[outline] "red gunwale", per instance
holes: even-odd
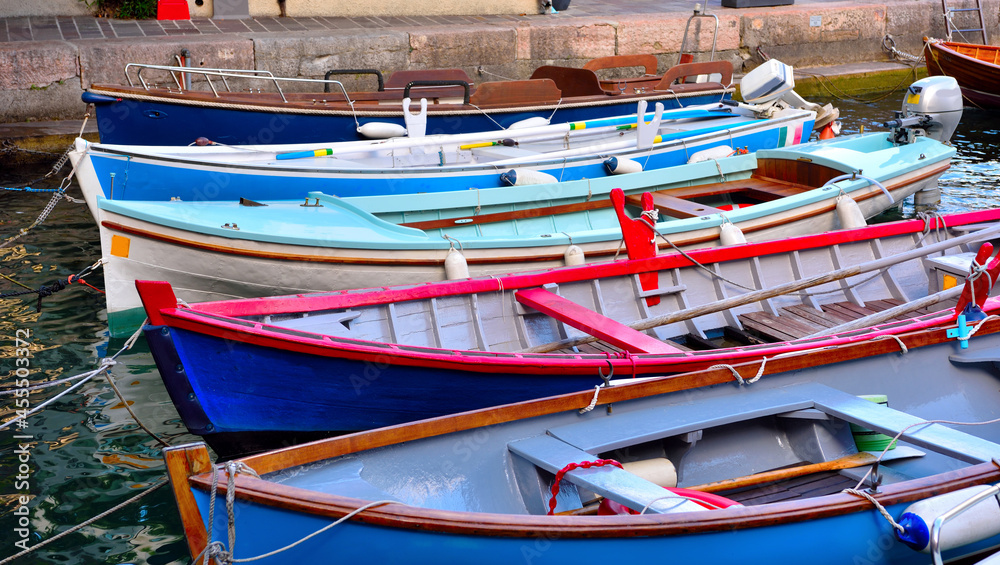
[[[838,337],[823,337],[755,346],[696,352],[685,351],[672,354],[633,354],[618,357],[599,354],[542,354],[489,352],[485,353],[426,347],[402,346],[357,340],[338,339],[318,334],[313,337],[286,334],[273,326],[259,325],[253,328],[222,320],[205,318],[198,313],[180,309],[163,309],[160,313],[166,325],[222,339],[307,355],[392,365],[461,371],[471,373],[531,374],[540,370],[591,374],[595,366],[603,366],[610,361],[618,374],[631,375],[661,372],[673,373],[702,369],[719,362],[747,361],[787,352],[867,341],[890,332],[914,331],[950,322],[956,317],[950,309],[923,316],[911,322],[896,322],[879,326],[874,331],[855,330]],[[992,313],[1000,309],[1000,299],[990,298],[984,311]]]

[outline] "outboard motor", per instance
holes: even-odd
[[[816,115],[813,128],[818,131],[826,127],[832,127],[839,116],[839,110],[830,104],[822,106],[807,101],[794,91],[795,84],[792,67],[775,59],[770,59],[744,76],[740,82],[740,95],[748,103],[750,108],[762,115],[767,116],[780,108],[789,107],[813,111]]]
[[[963,110],[963,102],[960,88],[955,78],[944,76],[930,76],[910,84],[900,112],[896,112],[896,118],[882,125],[893,130],[894,139],[898,143],[912,143],[914,135],[924,135],[943,143],[949,141],[961,119]]]

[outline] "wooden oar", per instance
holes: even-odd
[[[922,257],[973,241],[978,241],[997,235],[1000,231],[1000,223],[989,228],[933,244],[889,257],[882,258],[798,281],[791,282],[702,305],[627,324],[630,328],[642,331],[756,302],[854,276],[885,268],[900,263]],[[522,353],[542,353],[598,341],[590,335],[579,338],[562,340],[536,346],[518,351]]]
[[[854,468],[873,464],[879,461],[879,454],[864,451],[828,461],[769,471],[685,488],[705,492],[717,492],[758,485],[802,476],[822,472]],[[900,446],[892,450],[887,451],[881,460],[883,462],[896,459],[923,456],[923,452],[904,446]]]

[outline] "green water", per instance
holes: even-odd
[[[28,420],[26,429],[0,429],[0,560],[19,552],[16,541],[32,546],[135,496],[164,476],[157,442],[135,424],[104,377],[94,379]],[[79,374],[97,367],[100,359],[120,350],[125,340],[108,340],[102,295],[79,284],[44,299],[39,313],[31,297],[0,299],[0,392],[16,384],[19,358],[33,383]],[[80,531],[66,537],[15,563],[186,563],[190,560],[170,491],[165,487]],[[0,273],[34,289],[83,270],[100,256],[98,233],[85,206],[61,201],[47,221],[19,240],[13,247],[0,250]],[[994,143],[1000,128],[1000,114],[968,110],[953,141],[960,153],[951,170],[942,178],[942,212],[990,208],[1000,203],[995,191],[1000,184],[999,152]],[[147,428],[173,445],[197,440],[186,432],[167,396],[142,338],[132,350],[121,355],[111,373],[124,396]],[[49,195],[0,192],[0,241],[31,223],[47,203]],[[901,94],[876,104],[833,101],[841,109],[845,134],[872,129],[872,123],[885,119],[900,106]],[[0,187],[16,187],[47,172],[49,166],[0,169]],[[24,539],[18,530],[19,496],[28,496],[27,511],[30,534]],[[0,423],[14,418],[15,395],[1,395]],[[35,407],[67,387],[63,386],[32,392],[26,399]],[[17,333],[25,337],[31,357],[17,354]],[[0,278],[0,294],[24,289]],[[19,457],[26,459],[28,475],[19,479]],[[99,272],[86,280],[102,289],[104,285]],[[34,188],[55,188],[57,180],[35,184]],[[913,215],[912,205],[906,204],[901,216]],[[893,211],[880,219],[898,219],[901,213]],[[17,439],[16,435],[31,435],[31,440]],[[69,194],[80,196],[75,187]]]

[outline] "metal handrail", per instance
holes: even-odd
[[[940,543],[941,529],[945,523],[974,506],[983,500],[1000,493],[1000,483],[973,496],[959,504],[950,510],[937,517],[933,522],[930,534],[929,549],[932,555],[934,565],[943,565],[940,547]]]
[[[129,73],[130,68],[138,68],[135,74],[145,90],[151,89],[141,74],[146,69],[169,71],[179,89],[184,90],[181,82],[178,78],[178,74],[195,74],[204,76],[215,97],[220,97],[216,85],[212,82],[210,77],[215,76],[221,78],[227,92],[232,92],[226,77],[234,78],[264,80],[273,84],[284,103],[288,102],[280,86],[279,81],[288,82],[305,82],[337,86],[353,109],[353,102],[350,98],[343,84],[339,81],[316,79],[276,77],[270,71],[241,69],[195,68],[184,66],[176,66],[129,63],[124,68],[126,79],[131,87],[135,85]]]
[[[715,29],[713,35],[712,55],[709,61],[713,61],[716,53],[716,46],[718,34],[719,22],[718,18],[715,14],[707,13],[702,7],[702,3],[696,3],[693,15],[689,17],[686,25],[681,47],[678,56],[678,65],[682,60],[685,53],[685,48],[687,41],[689,28],[692,20],[696,18],[714,18],[715,22]]]
[[[468,82],[460,80],[412,80],[405,87],[403,93],[403,98],[409,98],[411,89],[418,87],[449,86],[459,86],[464,88],[464,92],[463,103],[467,106],[470,102],[470,86]]]

